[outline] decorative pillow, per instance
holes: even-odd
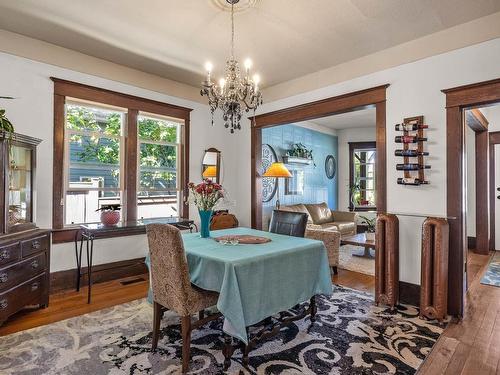
[[[333,221],[332,213],[330,209],[327,204],[323,202],[319,204],[306,204],[305,206],[309,212],[310,215],[314,224],[318,224],[318,225],[331,222]]]

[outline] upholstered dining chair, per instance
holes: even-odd
[[[166,309],[176,312],[181,318],[182,348],[182,373],[189,370],[191,331],[220,316],[220,314],[215,314],[205,317],[204,310],[217,304],[218,293],[203,290],[191,285],[189,271],[182,238],[179,229],[167,224],[148,224],[146,228],[149,246],[151,265],[151,277],[154,308],[152,350],[156,349],[158,342],[160,330],[160,321]],[[199,313],[199,320],[192,322],[191,315]]]
[[[297,212],[284,211],[278,210],[273,210],[269,227],[269,231],[273,233],[288,235],[298,237],[304,237],[306,229],[308,217],[307,213]]]

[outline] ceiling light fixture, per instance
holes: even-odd
[[[221,78],[218,85],[211,80],[212,65],[209,61],[204,65],[207,72],[206,78],[201,87],[201,96],[208,96],[208,102],[212,116],[212,126],[214,113],[217,108],[222,109],[225,127],[230,129],[231,134],[236,129],[241,129],[240,123],[243,111],[247,112],[251,110],[255,111],[258,106],[262,104],[262,95],[259,89],[260,78],[256,73],[253,77],[249,77],[252,64],[251,60],[247,59],[244,64],[245,70],[244,78],[241,78],[239,65],[234,55],[234,6],[240,0],[226,0],[231,7],[231,57],[226,61],[225,78]]]

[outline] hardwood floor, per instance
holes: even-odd
[[[475,375],[500,374],[500,288],[480,284],[480,280],[487,266],[491,255],[479,255],[469,251],[468,260],[468,282],[470,286],[466,296],[465,314],[461,321],[450,323],[434,347],[431,353],[417,373],[421,375],[450,374],[448,375],[468,374]]]
[[[136,276],[129,278],[96,284],[92,288],[92,303],[87,305],[87,288],[85,287],[78,292],[71,290],[51,295],[49,301],[49,307],[45,309],[29,310],[25,310],[13,316],[0,327],[0,336],[52,323],[112,306],[145,297],[147,295],[149,275]],[[121,283],[138,279],[142,277],[142,281],[126,284]]]
[[[450,375],[461,374],[465,375],[500,374],[500,288],[480,284],[480,279],[486,268],[490,257],[475,254],[471,252],[468,258],[468,279],[470,287],[467,294],[466,309],[463,321],[451,322],[418,372],[419,375],[449,374]],[[123,285],[123,281],[131,281],[127,279],[97,284],[93,286],[93,297],[91,305],[86,304],[86,287],[79,292],[69,291],[52,295],[48,309],[28,311],[15,315],[0,328],[0,336],[69,318],[136,299],[145,297],[148,289],[148,275],[142,275],[143,281]],[[374,277],[340,269],[338,274],[331,279],[335,283],[359,290],[374,293]]]
[[[332,280],[334,283],[354,289],[363,291],[368,292],[374,294],[375,290],[375,276],[367,275],[355,272],[342,269],[338,269],[338,275],[333,275]]]

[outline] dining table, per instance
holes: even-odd
[[[312,322],[316,312],[315,295],[330,295],[332,291],[332,284],[326,249],[322,241],[273,233],[242,227],[223,230],[211,231],[211,237],[202,239],[198,233],[183,233],[182,236],[192,284],[202,289],[218,292],[217,308],[224,318],[223,329],[227,337],[236,338],[248,347],[250,342],[247,328],[307,301],[309,305],[307,312],[311,314]],[[254,244],[226,244],[216,241],[217,236],[238,236],[239,234],[267,238],[269,242]],[[149,256],[145,261],[149,265]]]

